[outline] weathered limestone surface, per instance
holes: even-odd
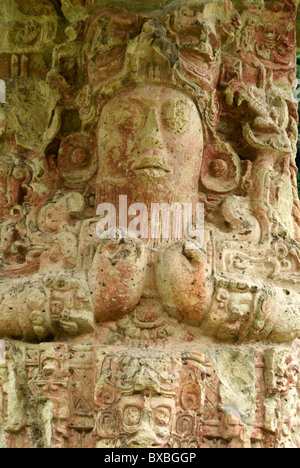
[[[3,0],[0,4],[0,193],[1,276],[0,281],[0,334],[6,349],[0,364],[0,447],[88,447],[274,448],[300,447],[300,382],[299,378],[300,298],[300,209],[296,181],[297,103],[293,97],[295,86],[295,27],[297,2],[293,0],[114,0]],[[97,206],[103,202],[118,205],[119,195],[128,196],[128,204],[143,203],[150,211],[151,203],[203,203],[206,210],[203,246],[187,238],[178,240],[173,231],[169,239],[147,240],[134,237],[99,239]]]

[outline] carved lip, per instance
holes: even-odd
[[[156,154],[152,155],[148,155],[135,162],[132,166],[133,171],[153,170],[158,171],[164,173],[170,173],[171,171],[170,165],[166,162],[164,157]]]

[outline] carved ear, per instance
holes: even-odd
[[[98,114],[98,110],[93,98],[93,91],[91,85],[85,85],[80,91],[77,97],[77,105],[80,117],[82,124],[82,128],[85,130],[90,128],[94,125],[97,120]]]
[[[95,139],[94,135],[83,133],[75,133],[65,138],[61,143],[58,158],[58,168],[61,176],[66,185],[77,185],[88,181],[95,173],[97,169],[97,161],[95,147]]]
[[[204,150],[202,168],[200,179],[201,183],[205,188],[214,192],[223,193],[232,191],[239,185],[241,178],[241,162],[239,157],[232,149],[229,145],[221,141],[209,144]]]

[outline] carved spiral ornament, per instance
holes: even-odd
[[[222,142],[218,143],[210,143],[205,149],[203,157],[203,162],[201,176],[201,183],[205,188],[214,192],[228,192],[234,190],[240,182],[241,176],[241,163],[238,156],[229,146]]]
[[[64,181],[71,184],[79,184],[88,180],[94,175],[98,167],[95,152],[95,144],[94,137],[88,134],[77,133],[65,138],[60,145],[58,160],[58,169]]]

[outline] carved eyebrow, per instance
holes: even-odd
[[[172,406],[167,404],[168,403],[161,402],[156,405],[152,404],[152,406],[153,410],[160,409],[172,410]]]
[[[158,95],[153,98],[147,98],[147,96],[140,96],[142,97],[134,96],[127,96],[120,99],[119,105],[126,105],[134,103],[138,106],[142,107],[145,111],[149,110],[152,106],[158,104],[159,108],[162,109],[167,106],[172,105],[174,99],[180,100],[190,108],[190,104],[188,100],[185,96],[175,98],[173,97],[165,97],[163,96],[159,97]]]
[[[161,107],[163,107],[167,105],[172,105],[176,99],[176,102],[180,101],[181,102],[185,104],[186,106],[190,108],[191,106],[190,102],[189,101],[186,97],[178,97],[174,98],[175,97],[171,98],[165,98],[165,99],[161,101]]]
[[[173,399],[170,399],[170,401],[166,401],[166,398],[168,397],[157,396],[153,396],[151,399],[151,405],[156,408],[157,407],[163,407],[168,409],[172,409],[172,407]]]
[[[248,298],[250,299],[245,299],[240,302],[239,305],[249,305],[253,303],[253,299],[252,299]]]
[[[142,98],[136,97],[124,97],[119,101],[120,105],[126,105],[131,104],[133,103],[142,107],[145,108],[150,106],[152,102],[149,99],[141,97]]]

